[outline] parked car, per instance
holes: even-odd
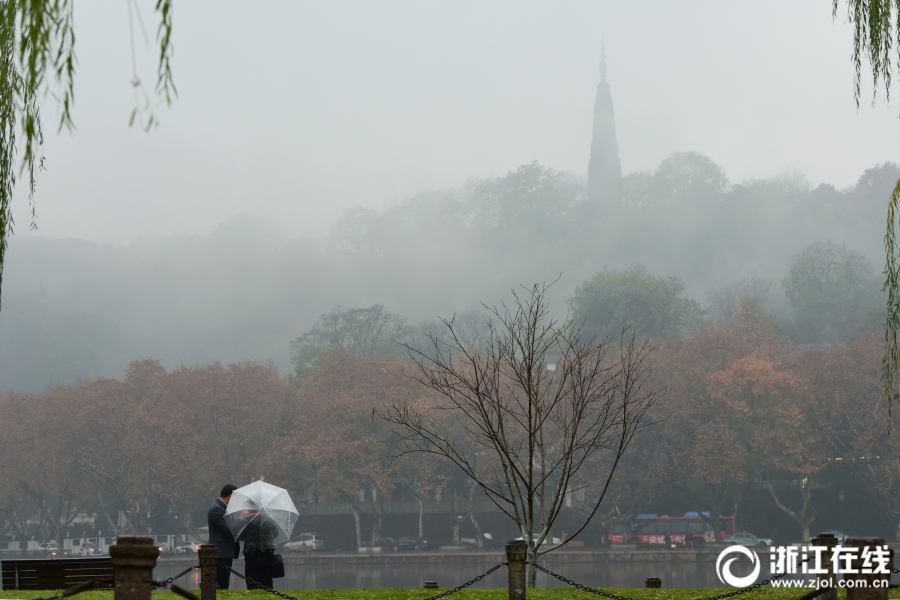
[[[397,551],[401,548],[400,547],[397,540],[393,538],[389,537],[379,537],[375,545],[377,547],[385,548]]]
[[[314,533],[303,533],[297,536],[296,536],[290,541],[284,544],[283,549],[286,552],[317,550],[325,550],[325,542]]]
[[[766,538],[761,538],[746,532],[741,533],[736,533],[724,538],[724,543],[730,545],[741,545],[749,547],[766,548],[773,545],[773,540]]]
[[[78,552],[79,556],[98,556],[104,554],[100,548],[93,546],[83,545]]]
[[[178,543],[175,547],[174,552],[179,554],[188,553],[198,553],[200,548],[201,542],[197,541],[187,541]]]
[[[396,539],[396,544],[400,550],[425,550],[430,546],[429,542],[423,538],[414,536],[404,536]]]
[[[38,547],[39,549],[39,553],[45,556],[52,556],[56,557],[58,552],[58,544],[56,541],[50,542],[40,543]]]
[[[834,536],[837,540],[838,544],[843,544],[844,542],[849,536],[843,533],[836,530],[826,530],[821,532],[817,535],[829,534]]]

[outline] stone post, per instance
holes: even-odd
[[[890,569],[893,564],[893,550],[888,548],[889,561],[888,574],[872,574],[858,573],[844,576],[848,600],[888,600],[888,586],[890,578]],[[885,546],[885,541],[881,538],[850,537],[845,540],[844,546],[858,548],[857,558],[851,563],[854,570],[859,571],[863,568],[862,551],[867,547],[871,550],[880,549]]]
[[[114,600],[150,600],[152,589],[152,572],[159,554],[159,548],[154,545],[152,537],[118,537],[115,545],[111,546],[109,550],[114,569]]]
[[[217,584],[216,575],[218,560],[218,550],[216,545],[212,544],[204,544],[199,547],[198,554],[200,570],[200,582],[201,600],[216,600],[216,596]]]
[[[831,534],[819,534],[810,541],[810,545],[824,548],[821,553],[821,567],[827,570],[827,573],[819,574],[816,575],[816,589],[821,589],[825,587],[831,588],[818,598],[824,600],[838,600],[837,591],[837,581],[835,575],[835,569],[832,560],[832,555],[833,549],[837,544],[837,540],[835,536]]]
[[[505,549],[508,565],[509,587],[509,600],[526,600],[526,570],[527,542],[523,540],[515,540],[507,543]]]

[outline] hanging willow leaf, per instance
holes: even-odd
[[[848,20],[853,28],[853,41],[852,62],[854,69],[854,97],[858,109],[860,101],[863,61],[868,60],[873,79],[873,105],[882,86],[886,100],[890,100],[893,67],[900,70],[900,0],[847,0]],[[898,244],[900,185],[898,181],[889,201],[885,236],[884,241],[886,258],[884,291],[888,293],[885,333],[886,348],[882,363],[882,379],[883,394],[888,403],[889,415],[894,402],[900,399],[896,386],[896,379],[900,366],[900,348],[897,343],[900,332],[900,248]],[[840,0],[832,0],[832,16],[836,19],[839,11]],[[896,53],[896,63],[892,63],[892,48]],[[891,426],[889,419],[888,432]]]
[[[74,82],[76,61],[74,23],[74,0],[0,0],[0,290],[8,244],[14,228],[11,206],[18,174],[27,173],[31,227],[36,229],[36,210],[34,198],[37,171],[43,168],[43,129],[40,100],[53,85],[59,105],[59,129],[73,129],[72,110],[74,103]],[[177,93],[171,73],[173,0],[157,0],[154,6],[161,22],[158,29],[159,61],[157,76],[157,92],[169,105]],[[21,162],[17,164],[17,152],[21,152]],[[156,122],[151,113],[150,120]]]
[[[900,181],[898,181],[894,189],[888,205],[887,225],[884,239],[886,258],[884,291],[888,292],[885,338],[886,346],[882,364],[882,383],[890,414],[893,403],[900,399],[895,383],[896,374],[900,371],[900,346],[898,346],[898,332],[900,332],[900,244],[898,244],[898,233],[900,214],[898,207],[900,203]]]

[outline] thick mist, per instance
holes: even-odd
[[[338,306],[353,308],[381,304],[413,325],[504,300],[512,287],[561,278],[551,289],[552,304],[561,317],[575,288],[604,268],[625,269],[639,265],[651,274],[681,278],[687,295],[707,310],[705,318],[715,320],[742,295],[755,295],[790,330],[793,315],[781,284],[799,253],[814,242],[830,241],[864,257],[872,293],[877,295],[884,200],[900,172],[894,164],[873,165],[847,190],[811,183],[797,172],[765,180],[730,183],[712,159],[695,153],[679,153],[667,159],[655,170],[624,175],[622,202],[605,210],[587,198],[585,179],[531,162],[504,176],[471,180],[454,189],[422,193],[379,210],[359,207],[348,210],[322,239],[290,238],[274,220],[244,215],[203,236],[178,236],[122,246],[33,236],[13,237],[0,317],[0,390],[32,391],[99,375],[118,376],[131,360],[152,356],[166,367],[271,358],[282,372],[291,372],[290,342],[309,330],[319,316]]]
[[[851,254],[867,306],[878,299],[885,202],[897,174],[895,144],[900,128],[892,106],[864,94],[861,108],[853,101],[850,28],[819,2],[762,3],[752,10],[715,2],[575,3],[566,5],[458,3],[444,7],[399,1],[382,6],[274,3],[267,13],[239,2],[180,6],[175,30],[177,103],[158,112],[161,125],[148,133],[127,127],[134,75],[151,81],[155,55],[138,37],[132,57],[127,7],[78,6],[79,59],[73,134],[48,135],[36,198],[38,232],[32,234],[27,194],[13,199],[17,228],[7,256],[0,314],[0,390],[30,391],[94,376],[119,376],[130,360],[153,357],[166,367],[271,358],[282,372],[291,372],[291,344],[334,307],[361,308],[379,304],[414,328],[432,329],[435,318],[501,302],[516,285],[557,280],[548,297],[561,317],[576,289],[604,269],[639,269],[670,279],[715,322],[734,311],[742,295],[755,295],[796,342],[843,341],[854,327],[839,327],[823,338],[798,319],[781,283],[811,243]]]

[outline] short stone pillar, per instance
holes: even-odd
[[[851,565],[857,574],[843,575],[846,587],[848,600],[888,600],[888,587],[890,579],[890,570],[893,564],[893,550],[887,547],[888,561],[888,574],[869,574],[858,572],[863,569],[864,562],[862,556],[863,549],[868,548],[870,552],[876,549],[880,551],[885,547],[885,541],[881,538],[850,537],[845,540],[844,546],[858,548],[857,554]]]
[[[115,545],[111,546],[109,550],[114,569],[114,600],[150,600],[152,589],[152,575],[159,553],[159,548],[154,545],[152,537],[118,537]]]
[[[218,560],[218,550],[216,545],[212,544],[204,544],[199,547],[198,553],[200,572],[200,582],[201,600],[216,600],[217,583],[216,576]]]
[[[822,547],[821,554],[821,568],[826,569],[828,573],[816,574],[816,589],[829,588],[829,591],[818,597],[824,600],[838,600],[837,591],[837,582],[835,574],[835,566],[832,561],[833,548],[837,545],[837,540],[835,536],[831,534],[819,534],[809,542],[811,546]]]
[[[526,600],[526,576],[527,542],[523,540],[515,540],[507,543],[505,549],[508,565],[509,587],[509,600]]]

